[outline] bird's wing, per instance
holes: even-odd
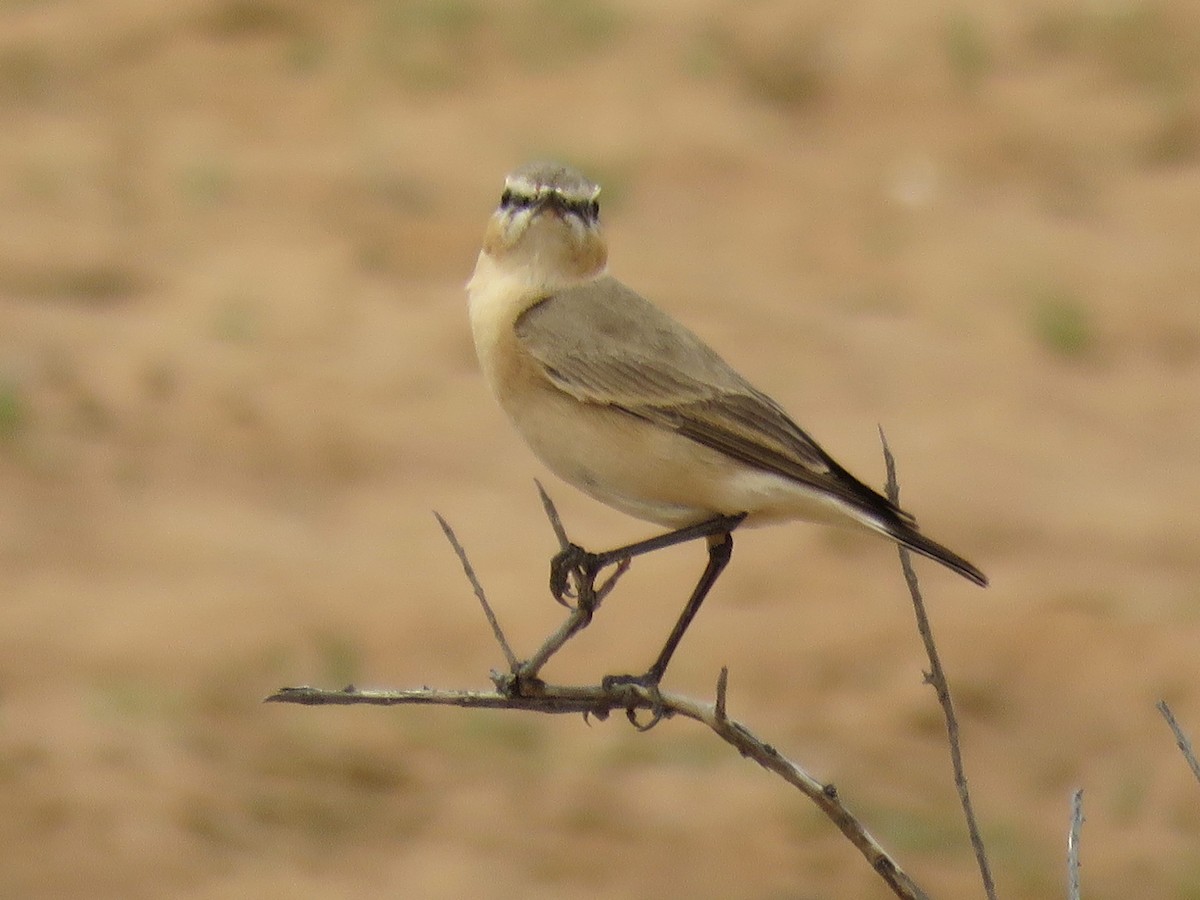
[[[528,309],[518,319],[514,327],[519,343],[557,387],[583,402],[611,406],[659,425],[753,467],[786,477],[827,493],[889,525],[912,525],[913,519],[837,465],[771,398],[756,390],[704,342],[644,298],[607,276],[592,283],[554,293]]]

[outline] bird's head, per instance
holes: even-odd
[[[507,176],[499,205],[489,221],[482,249],[498,267],[526,273],[532,281],[549,285],[563,284],[593,278],[603,272],[607,259],[607,247],[600,227],[598,198],[600,187],[573,168],[557,163],[535,162],[520,167]]]

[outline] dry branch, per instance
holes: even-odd
[[[507,671],[492,671],[493,691],[445,690],[426,687],[405,690],[363,690],[351,685],[339,691],[308,687],[283,688],[265,700],[303,705],[435,705],[581,715],[606,719],[613,711],[623,712],[636,727],[650,727],[662,720],[677,716],[701,722],[742,755],[756,762],[806,795],[843,832],[897,897],[915,900],[927,896],[841,802],[833,784],[823,784],[727,714],[728,670],[722,668],[712,705],[634,683],[606,682],[594,686],[551,685],[537,677],[544,664],[590,621],[602,601],[629,567],[629,559],[621,560],[602,584],[595,588],[576,577],[575,601],[562,625],[527,660],[521,661],[508,642],[464,549],[452,529],[440,515],[436,518],[451,543],[507,662]],[[934,686],[947,718],[956,783],[988,897],[996,896],[970,801],[958,742],[958,723],[907,552],[901,548],[901,561],[932,668],[925,679]],[[561,548],[571,544],[555,508],[540,483],[536,486]],[[889,494],[897,501],[896,465],[884,439]],[[650,712],[650,726],[638,725],[639,710]]]
[[[1178,723],[1173,713],[1165,700],[1160,700],[1156,705],[1162,715],[1173,732],[1177,745],[1196,779],[1200,782],[1200,765],[1194,753],[1189,739]]]
[[[310,687],[283,688],[265,701],[314,705],[439,705],[469,708],[521,710],[551,714],[581,714],[603,720],[615,711],[629,715],[641,709],[665,719],[679,716],[703,723],[738,752],[787,781],[814,802],[860,852],[898,897],[911,899],[928,897],[841,802],[835,786],[820,782],[724,712],[727,671],[723,668],[718,685],[718,702],[711,705],[666,692],[652,692],[639,685],[623,684],[608,686],[560,686],[540,682],[522,683],[523,694],[508,693],[512,679],[496,674],[496,691],[461,691],[424,688],[405,690],[361,690],[351,685],[342,690],[326,690]]]
[[[945,719],[955,785],[965,817],[969,834],[986,895],[991,900],[996,900],[995,886],[982,837],[974,811],[969,791],[962,754],[958,723],[949,686],[934,639],[916,574],[911,562],[909,551],[901,545],[897,545],[901,564],[915,612],[918,629],[930,663],[930,670],[924,678],[934,689]],[[895,462],[882,428],[879,429],[887,473],[886,492],[893,504],[899,505],[899,490]]]

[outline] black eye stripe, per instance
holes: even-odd
[[[505,189],[501,195],[500,202],[501,208],[512,210],[528,208],[539,203],[545,203],[573,213],[586,221],[595,221],[599,214],[599,203],[595,200],[568,200],[559,191],[553,191],[537,197],[515,193],[510,189]]]
[[[594,201],[563,201],[562,205],[564,208],[586,220],[594,219],[598,208]]]
[[[511,190],[507,189],[502,194],[500,204],[502,208],[511,209],[516,209],[528,207],[535,201],[526,195],[520,194],[514,194]]]

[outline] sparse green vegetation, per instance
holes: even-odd
[[[704,78],[712,77],[720,71],[724,54],[720,32],[711,25],[703,29],[694,32],[684,48],[683,61],[683,69],[693,77]]]
[[[577,62],[580,54],[593,53],[610,45],[622,35],[625,22],[624,16],[604,0],[524,0],[507,8],[510,12],[500,23],[508,53],[527,70],[535,72],[551,71]]]
[[[943,29],[943,47],[952,76],[960,89],[973,92],[980,86],[991,65],[991,51],[987,34],[978,19],[964,9],[949,15]]]
[[[330,47],[328,41],[318,33],[306,33],[296,36],[289,42],[286,53],[286,61],[291,68],[298,73],[311,73],[320,67],[325,61],[328,56]]]
[[[531,760],[538,760],[544,751],[546,742],[546,734],[542,723],[530,717],[515,717],[506,713],[490,713],[477,717],[473,717],[463,725],[464,739],[477,750],[483,748],[493,751],[501,750],[506,753],[516,754]]]
[[[1083,356],[1093,349],[1095,340],[1094,329],[1088,309],[1078,297],[1066,290],[1056,288],[1041,291],[1034,299],[1031,314],[1031,324],[1036,337],[1041,344],[1061,356],[1075,358]]]
[[[30,416],[27,397],[22,385],[14,378],[0,376],[0,442],[9,442],[17,439],[27,426]]]
[[[486,13],[479,0],[381,0],[375,7],[372,35],[372,53],[382,68],[406,87],[424,91],[443,90],[459,85],[470,78],[478,50],[476,37],[486,20]]]
[[[707,768],[728,761],[727,748],[718,743],[708,740],[706,735],[692,736],[668,743],[638,740],[636,735],[615,742],[604,749],[601,759],[604,767],[619,770],[649,765],[656,765]]]
[[[619,11],[602,0],[529,0],[526,15],[541,22],[547,22],[563,37],[567,38],[575,49],[593,50],[605,46],[618,35],[624,21]]]
[[[444,91],[477,81],[494,49],[530,72],[544,72],[577,62],[581,54],[593,53],[612,44],[623,32],[626,19],[621,11],[604,0],[522,0],[501,6],[489,6],[478,0],[386,0],[376,6],[371,51],[383,69],[407,87],[420,91]]]
[[[1074,55],[1091,60],[1114,77],[1128,84],[1166,96],[1180,96],[1194,78],[1200,55],[1200,40],[1193,29],[1179,19],[1174,8],[1161,2],[1083,4],[1045,12],[1032,22],[1026,31],[1029,44],[1035,51],[1050,57]]]
[[[214,159],[198,159],[184,169],[179,175],[179,187],[185,198],[193,206],[202,208],[214,206],[226,198],[233,186],[233,175],[227,164]]]
[[[212,324],[213,334],[220,340],[232,343],[250,343],[261,338],[263,331],[262,311],[259,304],[244,296],[234,296],[229,298],[216,309]]]
[[[351,684],[358,679],[361,668],[361,651],[356,642],[344,634],[328,632],[318,636],[315,640],[323,682],[340,685]]]
[[[882,807],[871,812],[867,820],[872,822],[881,833],[887,834],[891,845],[895,850],[913,853],[944,853],[949,848],[954,848],[954,852],[970,852],[961,841],[962,824],[958,810],[950,807],[941,812],[926,810],[886,808]]]
[[[1125,777],[1117,781],[1109,789],[1107,800],[1108,815],[1117,823],[1127,827],[1134,827],[1137,819],[1145,805],[1150,787],[1149,778],[1144,770],[1132,768],[1126,772]]]
[[[171,718],[178,715],[188,706],[181,693],[170,687],[148,678],[126,675],[114,675],[102,679],[95,684],[90,699],[91,710],[98,720],[107,721],[130,718],[143,719]]]
[[[1176,876],[1175,900],[1195,900],[1196,897],[1200,897],[1200,862],[1191,862],[1181,867],[1179,872]]]

